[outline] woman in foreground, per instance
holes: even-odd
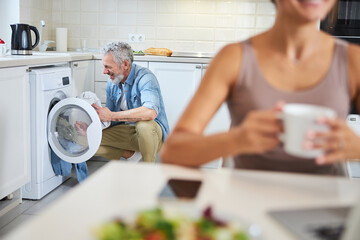
[[[220,157],[234,156],[235,168],[326,174],[341,174],[338,162],[348,159],[360,158],[360,139],[347,127],[345,119],[350,109],[350,101],[357,101],[360,84],[360,68],[356,66],[360,61],[360,47],[346,43],[318,30],[318,20],[324,18],[337,0],[275,0],[277,12],[274,26],[268,31],[240,43],[230,44],[223,48],[212,61],[195,95],[165,143],[161,153],[162,162],[191,166],[198,166]],[[326,154],[310,160],[291,156],[284,152],[278,139],[278,135],[282,130],[277,116],[284,103],[306,103],[330,107],[337,112],[338,118],[334,120],[322,119],[322,123],[330,126],[331,131],[327,134],[314,133],[309,135],[305,147],[309,149],[320,148],[325,150]],[[228,132],[208,136],[204,136],[203,132],[209,122],[224,101],[227,101],[233,124]],[[323,138],[323,144],[314,144],[314,138]]]

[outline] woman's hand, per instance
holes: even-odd
[[[94,107],[96,111],[99,116],[100,120],[104,122],[108,121],[112,121],[112,112],[106,107],[100,107],[95,104],[92,104],[92,107]]]
[[[249,112],[244,120],[241,125],[235,128],[234,131],[237,131],[237,141],[241,147],[241,154],[258,154],[266,152],[273,149],[278,146],[280,142],[278,137],[282,130],[282,125],[280,119],[279,121],[278,115],[282,108],[284,104],[280,101],[272,110],[264,111],[253,111]]]
[[[305,149],[323,149],[325,153],[324,155],[320,156],[315,159],[316,163],[321,165],[344,161],[352,159],[360,159],[360,137],[356,135],[356,133],[350,129],[344,120],[340,119],[319,118],[316,122],[320,124],[329,125],[330,131],[325,132],[321,132],[309,131],[306,136],[306,141],[304,145]]]

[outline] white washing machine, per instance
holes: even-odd
[[[52,67],[42,68],[32,68],[29,76],[30,84],[30,109],[31,115],[30,119],[31,133],[31,181],[22,188],[22,197],[28,199],[40,199],[61,184],[67,177],[59,176],[54,173],[51,163],[51,149],[63,160],[73,163],[83,162],[91,158],[95,153],[100,145],[102,134],[101,124],[96,112],[88,103],[80,99],[74,98],[69,98],[71,95],[71,69],[68,67]],[[85,124],[85,130],[79,134],[75,124],[80,122]]]

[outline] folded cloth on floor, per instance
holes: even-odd
[[[53,151],[51,148],[51,163],[55,174],[63,176],[68,176],[71,172],[72,167],[72,163],[67,162],[58,157]],[[74,164],[74,165],[76,172],[77,179],[80,183],[87,178],[88,174],[88,171],[86,161],[81,163]]]
[[[100,107],[102,107],[100,99],[98,98],[96,94],[90,91],[86,91],[77,96],[77,97],[88,102],[90,105],[95,104]],[[108,128],[111,124],[111,122],[101,122],[102,124],[102,129]]]

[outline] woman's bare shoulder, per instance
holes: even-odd
[[[240,70],[240,67],[242,63],[242,58],[243,52],[242,43],[239,42],[235,43],[229,44],[223,47],[217,54],[211,62],[210,66],[208,70],[211,70],[208,72],[212,72],[215,75],[219,75],[219,74],[224,77],[228,76],[231,80]]]
[[[234,43],[228,44],[221,49],[216,56],[215,59],[218,58],[222,59],[223,58],[227,60],[235,58],[241,58],[242,54],[242,43],[238,42],[236,43]]]

